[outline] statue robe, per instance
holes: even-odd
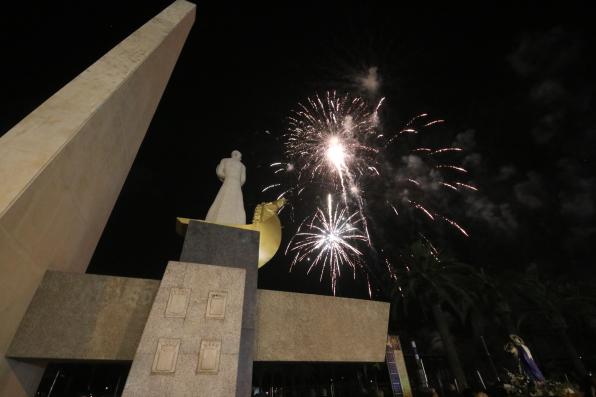
[[[216,174],[223,183],[216,197],[207,214],[205,220],[209,222],[224,224],[246,224],[246,215],[243,202],[243,196],[241,188],[246,179],[246,171],[245,167],[240,161],[233,158],[222,159],[216,170]]]
[[[541,382],[545,380],[545,379],[533,358],[529,350],[525,345],[517,346],[516,347],[518,351],[518,357],[523,370],[533,381],[537,381]]]

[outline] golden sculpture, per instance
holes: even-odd
[[[243,225],[225,225],[223,226],[236,227],[241,229],[258,231],[260,234],[258,267],[260,268],[273,258],[281,243],[281,223],[277,215],[287,201],[283,198],[272,202],[265,202],[258,205],[255,209],[253,216],[252,223]],[[176,231],[183,236],[186,234],[186,230],[191,219],[177,217]]]

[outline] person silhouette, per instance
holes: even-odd
[[[246,179],[246,169],[241,160],[241,154],[238,150],[234,150],[231,154],[231,158],[226,158],[222,159],[216,169],[216,174],[223,183],[213,203],[209,209],[205,221],[210,222],[224,224],[246,224],[246,215],[244,207],[242,190],[241,188]]]

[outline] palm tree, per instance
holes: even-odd
[[[493,312],[497,320],[502,326],[508,334],[518,334],[518,327],[517,323],[514,319],[514,311],[512,307],[511,297],[514,295],[514,282],[504,275],[497,277],[490,275],[482,268],[477,274],[477,279],[481,282],[478,284],[479,290],[477,296],[483,308]]]
[[[530,268],[518,281],[516,285],[518,295],[531,304],[532,310],[530,314],[534,314],[546,321],[552,328],[560,339],[562,345],[576,372],[582,377],[586,375],[586,369],[575,347],[568,334],[568,323],[566,319],[567,315],[586,305],[589,305],[589,301],[578,293],[578,289],[572,285],[555,282],[545,282],[541,280],[536,269]]]
[[[404,259],[405,264],[401,270],[396,271],[397,283],[393,294],[394,302],[401,301],[406,311],[410,301],[414,301],[422,310],[429,310],[433,318],[444,345],[445,354],[451,370],[457,381],[461,386],[466,387],[467,383],[455,344],[449,327],[445,311],[446,307],[458,315],[463,322],[467,312],[473,301],[471,294],[466,287],[471,277],[474,273],[470,266],[450,260],[442,256],[428,241],[418,241],[412,245],[410,250]]]

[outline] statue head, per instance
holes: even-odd
[[[242,157],[242,156],[241,152],[237,151],[239,150],[233,150],[231,154],[231,158],[240,161]]]
[[[519,336],[514,334],[510,334],[509,337],[510,339],[516,346],[525,345],[524,341]]]
[[[513,342],[507,342],[504,347],[505,352],[507,352],[511,354],[515,354],[517,353],[517,349]]]

